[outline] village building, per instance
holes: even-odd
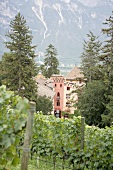
[[[72,114],[73,114],[75,109],[73,106],[73,101],[76,102],[78,101],[78,96],[76,91],[77,89],[82,87],[85,85],[84,76],[81,72],[81,71],[78,67],[74,67],[67,75],[66,77],[65,77],[61,75],[52,75],[50,79],[46,80],[41,74],[37,75],[37,76],[35,79],[37,83],[38,87],[38,94],[42,96],[47,95],[45,96],[50,97],[53,102],[53,114],[57,117],[62,117],[62,111],[71,113]]]
[[[77,89],[83,87],[85,84],[84,80],[84,76],[81,72],[81,71],[78,67],[74,67],[67,75],[68,76],[64,77],[60,75],[52,75],[51,79],[53,80],[53,89],[55,92],[56,93],[54,97],[54,114],[60,117],[62,116],[62,111],[72,113],[70,114],[74,114],[75,107],[73,107],[73,104],[78,101]]]
[[[45,96],[49,98],[50,98],[53,103],[53,109],[52,114],[54,114],[54,98],[55,92],[53,90],[53,84],[52,80],[47,80],[40,72],[35,78],[36,84],[37,82],[38,94],[40,96]]]

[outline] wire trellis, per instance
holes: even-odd
[[[55,163],[59,161],[58,159],[59,159],[57,156],[57,160],[58,161],[54,162],[51,160],[46,159],[42,158],[41,158],[38,156],[33,156],[32,159],[36,161],[37,166],[37,170],[40,170],[40,163],[45,164],[45,167],[47,170],[48,166],[47,168],[48,165],[51,166],[51,169],[56,170],[73,170],[72,166],[71,168],[70,165],[66,165],[62,163],[64,162],[62,161],[59,163]]]
[[[36,170],[42,170],[41,167],[42,164],[46,169],[42,169],[44,170],[48,169],[49,170],[48,168],[48,164],[50,168],[51,165],[51,170],[73,170],[73,169],[67,160],[67,164],[65,159],[65,161],[59,157],[57,157],[59,156],[55,157],[55,162],[54,160],[53,162],[54,158],[52,155],[50,159],[49,155],[48,157],[43,157],[36,154],[36,153],[34,154],[35,156],[32,155],[32,152],[29,148],[29,150],[26,148],[20,147],[15,148],[17,149],[17,154],[18,152],[19,157],[21,157],[22,150],[24,150],[24,152],[29,152],[29,159],[33,161],[34,163],[35,161],[35,166]],[[32,162],[30,161],[29,161],[30,163],[29,164]],[[61,163],[56,163],[59,162]]]

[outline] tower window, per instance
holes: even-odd
[[[57,96],[60,96],[60,93],[58,91]]]
[[[60,106],[60,102],[58,100],[57,102],[57,106]]]
[[[60,87],[62,87],[62,84],[60,84]]]

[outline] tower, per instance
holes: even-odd
[[[63,111],[64,103],[64,77],[61,75],[52,75],[51,79],[53,80],[53,85],[55,94],[54,99],[54,113],[56,117],[60,117],[61,119],[61,111]]]

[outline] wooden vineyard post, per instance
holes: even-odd
[[[21,170],[27,170],[28,168],[29,153],[30,149],[30,144],[32,136],[33,121],[34,114],[36,110],[36,106],[34,102],[30,102],[30,110],[28,114],[27,123],[25,136],[23,148],[23,153],[22,157]]]
[[[83,116],[81,119],[81,149],[84,149],[84,139],[85,127],[85,118]]]

